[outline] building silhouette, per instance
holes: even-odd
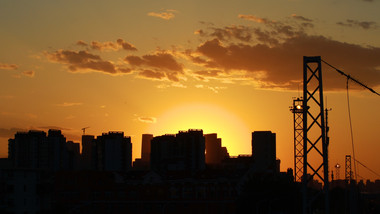
[[[229,155],[226,147],[222,147],[221,144],[221,138],[218,138],[216,133],[211,133],[213,134],[206,134],[204,135],[205,139],[205,151],[206,149],[205,158],[206,164],[220,164],[225,158],[229,157]]]
[[[143,134],[142,137],[141,155],[141,158],[143,162],[150,162],[151,144],[151,140],[153,139],[153,135],[151,134]]]
[[[264,172],[268,171],[275,172],[280,171],[277,169],[279,166],[279,162],[276,161],[276,134],[271,132],[272,131],[254,131],[252,134],[252,156],[254,160],[256,170]]]
[[[160,172],[175,171],[190,171],[194,172],[196,171],[205,169],[205,139],[203,135],[203,130],[195,130],[191,129],[187,131],[181,131],[175,135],[166,135],[154,137],[151,141],[151,157],[150,161],[152,170]]]
[[[150,162],[151,144],[151,140],[153,139],[153,135],[151,134],[144,134],[142,135],[141,154],[141,158],[136,158],[133,164],[133,168],[137,170],[149,170],[150,168]]]
[[[9,159],[13,167],[18,168],[37,169],[50,170],[55,171],[72,169],[77,163],[79,155],[79,144],[72,142],[67,143],[65,138],[62,134],[60,130],[54,130],[50,129],[47,136],[45,131],[38,131],[32,130],[28,132],[17,132],[14,139],[9,139]]]
[[[96,152],[95,139],[93,135],[82,135],[82,143],[81,162],[81,167],[82,169],[91,170],[95,170],[96,168]]]
[[[96,148],[96,169],[103,171],[127,171],[131,169],[132,165],[132,145],[130,137],[125,137],[123,132],[107,132],[109,133],[104,133],[95,140]]]

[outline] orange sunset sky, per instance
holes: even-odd
[[[133,158],[140,157],[142,133],[150,133],[156,136],[188,129],[203,129],[205,133],[217,133],[231,155],[251,154],[251,131],[268,130],[277,133],[277,156],[281,161],[281,171],[293,166],[293,117],[289,109],[293,98],[302,95],[302,56],[320,56],[326,61],[380,92],[380,1],[376,0],[273,0],[259,1],[245,0],[227,1],[192,0],[188,1],[169,0],[163,1],[150,0],[104,1],[100,0],[62,1],[22,0],[16,1],[2,0],[0,7],[0,157],[7,157],[8,141],[17,132],[31,129],[44,130],[51,128],[61,129],[68,140],[80,142],[83,127],[88,127],[86,134],[99,135],[103,132],[121,131],[132,138]],[[356,158],[375,172],[380,173],[380,97],[350,82],[350,99]],[[331,171],[336,162],[344,166],[344,155],[352,153],[346,94],[346,79],[326,65],[322,64],[324,91],[328,107],[333,109],[329,113],[330,138],[329,157]],[[358,165],[358,178],[369,179],[380,179],[377,175]],[[340,171],[340,178],[344,178],[344,167]]]

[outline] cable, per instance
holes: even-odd
[[[344,76],[345,76],[349,79],[355,82],[363,87],[367,89],[373,93],[379,96],[380,96],[380,94],[372,89],[373,88],[370,88],[364,84],[353,78],[349,75],[346,74],[342,71],[333,66],[322,59],[320,60],[323,62],[327,65],[334,69],[339,73]]]
[[[353,132],[351,117],[350,109],[349,94],[349,78],[347,78],[346,88],[347,90],[347,99],[348,113],[350,128],[351,137],[352,151],[354,160],[356,160],[355,155],[354,143]],[[357,180],[356,162],[357,161],[354,161],[354,168],[355,176],[355,180]]]
[[[362,163],[359,161],[355,159],[354,160],[367,169],[376,175],[380,177],[380,174],[378,173],[366,166]]]

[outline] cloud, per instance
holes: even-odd
[[[80,46],[86,46],[84,47],[88,46],[88,44],[82,40],[79,40],[79,42],[78,40],[76,44]]]
[[[83,105],[83,103],[79,103],[69,102],[65,102],[61,104],[56,104],[56,106],[65,107],[79,106]]]
[[[121,49],[132,51],[136,51],[137,49],[135,46],[128,42],[124,41],[124,40],[119,38],[119,39],[116,40],[116,42],[107,41],[105,42],[93,41],[88,44],[82,40],[77,41],[76,45],[84,47],[88,47],[94,50],[105,51],[117,51]]]
[[[239,15],[240,18],[259,23],[260,27],[244,27],[236,26],[218,27],[208,24],[205,29],[198,30],[197,35],[207,39],[194,50],[186,52],[188,59],[201,68],[190,74],[196,78],[204,81],[217,80],[226,83],[250,84],[260,88],[281,89],[297,89],[302,82],[303,56],[320,56],[324,59],[348,74],[359,79],[371,87],[380,86],[380,47],[368,47],[337,41],[331,38],[319,35],[310,35],[309,31],[314,25],[314,21],[306,17],[293,14],[290,18],[283,21],[273,21],[252,15]],[[345,79],[323,63],[324,77],[324,87],[328,90],[339,90],[345,88]],[[241,39],[237,35],[246,35],[250,40]],[[236,27],[240,30],[239,34],[232,33]]]
[[[29,70],[25,71],[23,71],[22,74],[28,77],[32,77],[31,78],[35,76],[35,71]]]
[[[12,64],[0,63],[0,70],[16,70],[18,69],[18,65],[14,64]]]
[[[298,20],[306,22],[312,22],[312,20],[303,16],[298,15],[294,14],[292,14],[291,17]]]
[[[158,120],[154,117],[140,117],[137,119],[141,122],[148,123],[156,123],[157,121]]]
[[[271,21],[265,18],[261,18],[254,15],[245,15],[239,14],[238,16],[239,18],[251,21],[258,23],[273,23],[273,21]]]
[[[80,51],[62,50],[58,50],[51,53],[45,53],[46,57],[52,62],[64,64],[68,66],[69,71],[73,72],[84,71],[98,71],[113,74],[117,73],[117,69],[113,63],[109,61],[103,60],[100,56],[92,54],[86,51]]]
[[[347,21],[341,22],[337,22],[337,24],[342,26],[349,27],[358,27],[362,28],[366,30],[371,29],[377,29],[378,27],[377,23],[372,21],[361,21],[349,19],[345,20]]]
[[[300,15],[293,14],[290,19],[283,21],[275,21],[264,18],[258,17],[254,15],[238,15],[239,18],[254,22],[262,25],[258,27],[253,26],[235,25],[220,27],[216,27],[212,24],[203,23],[208,27],[205,29],[199,29],[193,33],[207,38],[214,37],[221,41],[226,42],[236,42],[252,43],[254,42],[266,44],[273,46],[277,45],[287,39],[295,36],[301,34],[305,34],[310,29],[314,28],[313,20]]]
[[[168,53],[154,53],[156,54],[145,55],[141,57],[133,56],[127,56],[125,59],[128,63],[134,66],[146,65],[152,67],[156,68],[169,70],[174,71],[182,71],[183,67],[182,65],[178,63],[172,55]]]
[[[0,137],[6,138],[10,138],[14,137],[14,135],[18,132],[24,132],[28,130],[21,128],[8,128],[10,129],[4,128],[0,128]]]
[[[208,35],[203,31],[198,31],[198,35],[206,36],[204,35],[216,37],[221,40],[230,40],[233,38],[246,42],[250,42],[252,38],[251,30],[249,27],[240,25],[238,26],[233,25],[231,26],[227,26],[223,28],[221,28],[211,27],[212,32]]]
[[[60,126],[41,126],[36,128],[46,130],[52,129],[57,130],[72,130],[68,128],[58,127]]]
[[[271,88],[296,89],[302,80],[302,56],[320,56],[327,61],[330,62],[352,76],[359,78],[370,86],[380,86],[380,73],[379,71],[380,63],[377,58],[380,58],[380,48],[369,48],[337,41],[321,36],[297,35],[297,36],[287,39],[284,42],[273,47],[261,44],[252,45],[248,44],[224,44],[216,38],[207,41],[199,46],[196,51],[204,57],[205,61],[203,65],[206,68],[220,70],[225,74],[232,75],[233,71],[241,71],[240,78],[245,83],[250,82],[262,88]],[[346,86],[337,84],[343,78],[334,71],[324,72],[325,82],[324,81],[325,88],[332,89],[341,89]],[[214,73],[198,73],[198,75],[208,75],[213,74],[217,77]],[[218,75],[222,75],[219,71]]]
[[[104,42],[92,41],[90,45],[91,48],[97,50],[103,51],[104,50],[112,50],[116,51],[120,49],[119,48],[118,45],[112,42]]]
[[[165,10],[165,12],[155,13],[157,12],[150,12],[146,15],[159,18],[166,20],[169,20],[174,18],[175,17],[175,13],[179,12],[175,10]]]
[[[158,80],[167,80],[171,81],[178,82],[181,74],[183,74],[183,65],[178,62],[177,61],[172,54],[168,53],[159,52],[159,53],[144,55],[141,57],[132,55],[125,57],[125,61],[136,69],[139,70],[138,75],[142,77]]]
[[[219,93],[219,90],[228,88],[226,87],[222,87],[216,86],[216,87],[201,85],[200,83],[199,85],[195,85],[196,88],[205,89],[209,89],[215,93]]]
[[[165,73],[160,71],[145,70],[138,73],[139,76],[148,78],[161,80],[162,79],[166,77]]]
[[[122,39],[118,39],[117,42],[120,46],[121,45],[124,50],[131,50],[135,51],[137,50],[136,47],[131,44],[127,42]]]

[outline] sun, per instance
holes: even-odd
[[[152,133],[156,136],[167,134],[176,134],[179,130],[198,129],[202,129],[204,134],[213,133],[217,133],[218,137],[222,139],[222,145],[227,147],[229,154],[235,156],[239,154],[251,154],[251,133],[243,121],[232,113],[216,105],[200,103],[189,103],[187,104],[180,105],[168,110],[157,118],[157,123],[151,124],[148,128],[148,133]]]

